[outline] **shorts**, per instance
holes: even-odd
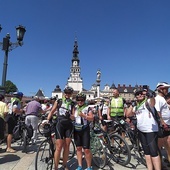
[[[76,147],[82,146],[84,150],[85,149],[90,149],[90,128],[88,125],[86,128],[81,131],[74,131],[74,140]]]
[[[73,135],[74,128],[73,124],[71,120],[67,120],[67,121],[61,119],[57,119],[56,127],[55,131],[56,139],[73,138],[72,137],[72,133]]]
[[[9,134],[13,134],[13,130],[17,123],[17,117],[11,114],[12,115],[8,114],[7,117],[8,115],[7,122],[8,127],[7,130],[8,135]]]

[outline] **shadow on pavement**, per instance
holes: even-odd
[[[20,157],[15,154],[7,154],[9,155],[4,155],[1,157],[0,158],[0,164],[4,164],[4,163],[16,161],[22,158],[20,158]]]

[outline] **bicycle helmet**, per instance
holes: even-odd
[[[82,93],[78,93],[76,96],[76,100],[84,100],[85,102],[86,98],[86,95]]]
[[[68,86],[66,88],[65,86],[64,93],[73,93],[73,88]]]
[[[157,90],[168,88],[170,87],[170,84],[169,84],[165,82],[159,82],[156,87]]]
[[[14,92],[13,95],[15,95],[17,97],[23,97],[23,93],[21,92]]]
[[[136,90],[134,94],[136,96],[142,93],[143,91],[143,89],[139,88],[137,89]]]

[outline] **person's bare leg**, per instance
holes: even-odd
[[[170,137],[169,135],[166,139],[166,143],[165,141],[166,145],[165,143],[167,155],[169,163],[170,163]]]
[[[82,147],[77,147],[76,152],[77,152],[77,156],[78,166],[81,166],[82,168]]]
[[[153,163],[154,169],[155,170],[161,170],[161,160],[159,154],[157,157],[153,157],[151,158]]]
[[[149,155],[145,155],[145,157],[147,168],[149,170],[153,170],[153,166],[151,156]]]
[[[7,149],[11,149],[12,138],[12,134],[8,134],[7,139]]]
[[[87,165],[87,167],[91,167],[92,157],[92,155],[90,149],[84,149],[85,157]]]
[[[64,139],[64,145],[63,158],[63,165],[65,168],[68,160],[70,146],[71,138],[68,138]]]
[[[56,149],[54,155],[55,169],[56,170],[58,170],[59,160],[60,162],[60,156],[63,145],[63,140],[61,139],[57,139],[56,142]]]

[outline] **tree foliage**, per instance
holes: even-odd
[[[18,91],[18,89],[16,85],[12,82],[9,80],[7,80],[5,84],[5,90],[7,94],[8,94]]]

